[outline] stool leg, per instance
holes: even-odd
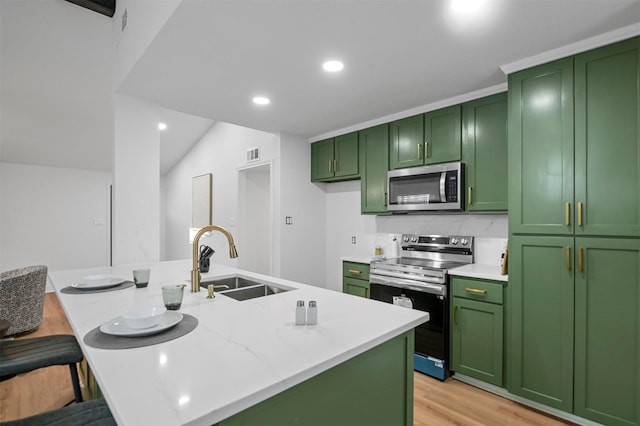
[[[75,401],[77,403],[79,403],[83,401],[79,380],[76,364],[74,362],[73,364],[69,364],[70,371],[73,388],[74,389]]]

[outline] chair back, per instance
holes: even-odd
[[[47,267],[43,265],[36,265],[7,271],[0,273],[0,318],[9,321],[11,325],[5,336],[28,333],[36,330],[42,322],[47,275]]]

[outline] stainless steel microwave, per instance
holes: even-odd
[[[388,171],[387,178],[388,210],[397,213],[406,213],[426,211],[460,211],[464,210],[463,189],[463,173],[464,167],[461,162],[455,162]]]

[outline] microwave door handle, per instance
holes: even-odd
[[[441,203],[445,203],[447,202],[446,191],[446,175],[447,175],[446,171],[441,172],[440,181],[440,201]]]

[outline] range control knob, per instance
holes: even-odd
[[[451,242],[452,245],[456,245],[458,244],[458,240],[456,238],[452,238],[450,242]]]
[[[461,241],[462,246],[463,245],[467,245],[469,242],[468,240],[463,238]]]
[[[409,236],[404,235],[406,236],[403,237],[403,241],[405,242],[409,242]]]
[[[413,243],[417,243],[418,242],[418,238],[417,236],[413,236],[412,235],[411,240]]]

